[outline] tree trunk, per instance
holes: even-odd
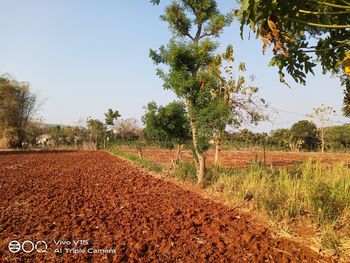
[[[180,162],[182,158],[181,155],[181,144],[178,144],[177,147],[177,157],[176,157],[178,162]]]
[[[96,147],[96,149],[98,149],[98,136],[96,131],[95,141]]]
[[[221,151],[221,141],[218,137],[215,141],[215,153],[214,166],[219,166],[220,157]]]
[[[205,172],[206,167],[205,162],[205,158],[203,153],[198,153],[199,169],[197,172],[197,180],[198,178],[197,184],[202,187],[204,186]]]
[[[325,130],[321,129],[321,150],[322,154],[324,151],[324,147],[325,143],[324,138],[324,131]]]
[[[195,161],[197,173],[197,184],[202,187],[204,186],[205,172],[205,158],[204,154],[200,152],[198,144],[198,142],[196,122],[195,116],[191,115],[190,118],[191,118],[190,125],[191,123],[192,137]],[[192,103],[188,100],[187,101],[187,106],[189,111],[191,111],[192,107]]]

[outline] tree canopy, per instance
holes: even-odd
[[[318,144],[317,129],[316,125],[314,123],[307,120],[302,120],[292,125],[292,126],[290,130],[291,137],[291,141],[295,143],[300,142],[301,149],[312,150],[316,149]]]
[[[35,113],[37,109],[37,96],[29,91],[29,83],[25,82],[21,83],[12,79],[7,76],[1,76],[0,79],[0,139],[5,140],[2,144],[6,147],[16,148],[17,147],[21,147],[22,143],[26,138],[25,129]]]
[[[122,116],[120,114],[118,110],[114,111],[110,108],[104,115],[105,115],[105,124],[108,125],[113,125],[116,120],[120,117]]]
[[[97,148],[100,147],[103,143],[104,138],[105,134],[105,129],[104,125],[100,120],[96,119],[88,118],[87,123],[88,130],[90,138],[90,141],[95,143]]]
[[[172,147],[176,144],[180,144],[184,143],[190,139],[190,125],[184,103],[174,101],[165,106],[159,106],[154,102],[149,102],[145,108],[145,113],[142,118],[142,121],[145,126],[144,131],[146,138],[155,141],[160,142]]]
[[[264,52],[268,46],[273,45],[273,57],[270,64],[278,67],[280,73],[281,81],[284,81],[284,77],[285,71],[292,76],[294,80],[303,84],[305,83],[306,74],[309,72],[313,73],[313,69],[317,65],[315,58],[321,65],[324,72],[330,72],[338,75],[340,71],[347,74],[349,73],[349,62],[350,56],[349,52],[350,42],[350,3],[346,1],[340,0],[321,1],[315,0],[299,0],[295,1],[271,0],[240,0],[241,5],[235,14],[239,17],[241,24],[241,31],[242,37],[245,24],[261,38]]]

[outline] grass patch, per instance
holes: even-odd
[[[253,164],[247,169],[240,169],[224,171],[220,171],[220,174],[215,176],[216,180],[208,187],[214,191],[222,193],[225,198],[232,201],[245,201],[266,212],[273,220],[293,219],[306,214],[311,215],[318,224],[330,224],[335,225],[342,217],[349,217],[350,213],[350,169],[341,163],[333,166],[327,166],[310,160],[300,165],[296,168],[273,170],[262,166]]]
[[[312,220],[316,228],[323,232],[320,244],[325,249],[339,254],[350,251],[342,246],[342,238],[348,239],[349,237],[345,230],[350,228],[350,168],[346,165],[341,163],[329,166],[310,160],[300,164],[296,164],[290,168],[286,168],[274,170],[256,163],[252,163],[247,169],[226,170],[222,170],[214,176],[216,178],[208,188],[216,193],[220,193],[223,198],[232,203],[246,203],[246,205],[252,207],[265,213],[275,225],[287,224],[297,220],[301,220],[305,217]]]
[[[107,149],[111,154],[116,155],[121,157],[132,161],[138,166],[142,168],[144,168],[150,171],[157,172],[162,172],[162,170],[163,170],[161,166],[150,160],[144,159],[146,158],[141,159],[138,155],[124,151],[117,147],[112,147]]]
[[[181,180],[189,182],[194,183],[197,181],[197,175],[196,168],[194,164],[195,163],[185,162],[180,162],[177,166],[173,174],[173,176]]]

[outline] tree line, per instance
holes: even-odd
[[[138,142],[143,140],[147,144],[153,144],[163,147],[177,149],[177,160],[181,161],[181,150],[184,146],[193,150],[192,139],[191,121],[184,102],[180,101],[174,101],[164,106],[158,105],[153,100],[144,107],[145,112],[141,119],[143,126],[135,119],[122,119],[119,111],[110,109],[106,110],[104,121],[89,117],[85,122],[75,126],[59,125],[47,125],[41,120],[34,117],[37,107],[37,96],[30,92],[28,83],[22,83],[12,80],[7,76],[3,76],[0,80],[0,116],[1,120],[0,125],[1,140],[3,148],[20,148],[23,142],[34,146],[38,137],[43,134],[50,135],[55,146],[64,145],[77,145],[87,142],[91,142],[98,148],[102,148],[117,141],[130,142]],[[219,136],[214,132],[207,142],[207,147],[214,148],[216,152],[215,163],[219,163],[220,151],[222,147],[230,149],[265,148],[272,150],[295,151],[315,151],[319,150],[334,151],[344,151],[350,147],[349,125],[335,126],[326,125],[334,110],[330,106],[321,105],[308,115],[318,121],[318,126],[311,121],[305,120],[298,121],[289,128],[278,129],[269,133],[254,133],[246,129],[229,133],[226,129],[230,122],[224,122]],[[216,115],[213,119],[221,117]]]
[[[321,130],[312,122],[308,120],[301,120],[292,125],[290,128],[283,128],[274,130],[269,133],[255,133],[245,129],[238,132],[230,132],[225,135],[225,149],[231,149],[241,150],[248,149],[255,149],[262,150],[264,146],[267,150],[286,151],[322,151]],[[331,152],[348,151],[350,147],[350,140],[349,125],[342,125],[340,126],[331,126],[325,128],[323,137],[324,141],[324,151]]]

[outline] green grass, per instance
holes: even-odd
[[[154,162],[151,161],[144,158],[142,160],[138,155],[124,151],[117,147],[111,147],[107,149],[107,151],[114,155],[116,155],[126,159],[130,160],[138,166],[142,168],[144,168],[150,171],[157,172],[162,172],[162,167]]]
[[[194,164],[193,163],[185,162],[180,162],[177,166],[175,170],[172,175],[177,178],[181,180],[193,183],[195,183],[197,179],[196,172],[196,168]]]
[[[274,220],[293,219],[302,216],[306,214],[311,215],[315,222],[321,225],[329,224],[334,225],[344,217],[349,217],[350,213],[350,169],[346,166],[342,164],[338,164],[331,166],[324,165],[319,162],[312,162],[311,160],[288,169],[283,169],[273,170],[260,165],[253,164],[247,169],[228,170],[227,172],[222,172],[216,177],[217,179],[208,187],[213,191],[221,193],[228,201],[247,202],[259,209],[264,211]]]

